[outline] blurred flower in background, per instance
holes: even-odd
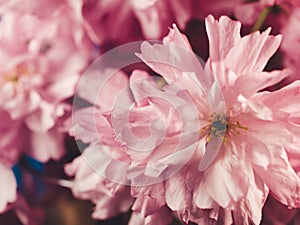
[[[0,224],[48,225],[115,224],[145,225],[191,224],[299,224],[299,216],[300,120],[299,87],[300,43],[300,0],[259,0],[255,1],[237,0],[63,0],[0,0],[0,175]],[[164,40],[161,44],[154,45],[143,42],[132,52],[132,56],[120,54],[110,60],[138,56],[144,63],[128,65],[115,72],[116,68],[103,71],[93,71],[93,62],[118,46],[135,41]],[[87,72],[94,75],[90,84],[80,89],[80,82],[85,81]],[[98,87],[100,78],[110,73],[114,75],[110,79],[101,81],[106,84],[103,88]],[[214,145],[214,133],[218,136],[220,150]],[[211,109],[224,116],[212,117]],[[192,52],[200,56],[206,63],[200,62]],[[72,105],[74,97],[81,107]],[[203,159],[209,159],[203,167]],[[140,145],[139,140],[148,140]]]

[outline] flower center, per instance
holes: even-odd
[[[211,124],[204,126],[206,127],[201,128],[200,133],[202,135],[207,135],[206,141],[208,142],[214,137],[222,138],[224,143],[226,143],[230,135],[234,134],[240,134],[240,130],[248,131],[248,128],[242,125],[239,121],[234,121],[230,119],[232,118],[227,118],[226,115],[222,114],[213,113],[210,117],[209,121],[210,123]]]

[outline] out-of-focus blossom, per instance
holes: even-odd
[[[183,1],[176,0],[174,1],[168,0],[164,1],[160,0],[124,0],[111,1],[103,0],[82,0],[78,1],[69,1],[74,7],[78,17],[82,22],[91,38],[96,43],[102,45],[107,42],[113,42],[120,44],[145,38],[150,39],[159,39],[168,32],[167,28],[174,22],[177,22],[183,30],[186,24],[186,23],[192,16],[193,5],[191,0]],[[119,34],[121,30],[122,35]]]
[[[16,192],[16,181],[13,173],[11,169],[6,167],[6,166],[1,163],[0,162],[1,178],[1,183],[0,190],[1,194],[0,199],[0,213],[1,213],[5,210],[8,203],[11,203],[15,201],[17,197]]]
[[[258,0],[260,1],[246,2],[239,4],[234,7],[234,14],[239,21],[246,25],[253,25],[258,22],[259,25],[264,27],[272,25],[276,33],[280,31],[281,26],[284,26],[287,21],[288,21],[290,13],[294,7],[300,7],[300,1],[296,0],[295,1],[283,0]],[[262,27],[255,27],[255,29],[259,29]]]
[[[216,0],[208,1],[198,0],[194,0],[192,1],[193,7],[192,5],[193,11],[193,17],[203,20],[207,15],[212,14],[216,17],[220,17],[222,15],[232,16],[234,14],[234,10],[236,6],[243,3],[245,1],[241,0],[232,0],[228,1],[224,0]]]
[[[0,130],[1,134],[0,143],[1,147],[0,154],[0,163],[3,179],[0,185],[2,197],[0,211],[4,210],[6,204],[16,200],[16,180],[11,169],[18,161],[21,154],[30,154],[38,160],[45,162],[51,159],[59,159],[65,151],[63,138],[65,134],[59,130],[63,121],[70,113],[70,105],[64,102],[74,94],[76,83],[80,76],[81,71],[85,68],[92,54],[92,47],[91,43],[85,34],[80,23],[76,19],[71,7],[64,1],[45,1],[41,3],[34,1],[12,1],[3,2],[0,6],[1,19],[0,24],[0,105],[1,117]],[[50,14],[48,9],[53,9]]]
[[[0,56],[1,71],[0,72],[0,82],[1,88],[0,95],[1,109],[9,113],[10,117],[14,120],[22,120],[26,125],[29,137],[32,141],[29,145],[31,146],[32,154],[39,160],[46,161],[50,158],[59,158],[63,152],[63,134],[58,131],[59,124],[67,114],[71,107],[63,102],[74,94],[76,82],[79,78],[81,72],[87,65],[92,53],[92,45],[83,31],[81,24],[75,18],[74,13],[71,7],[67,2],[61,1],[46,1],[41,4],[35,4],[34,1],[9,1],[1,5],[0,40],[1,51]],[[52,13],[42,13],[41,10],[47,11],[44,7],[48,7],[53,9]],[[45,141],[49,144],[40,144]]]
[[[299,80],[300,78],[299,70],[300,58],[300,26],[299,28],[300,20],[300,7],[298,7],[293,10],[290,16],[289,20],[282,29],[283,41],[281,47],[281,49],[284,53],[284,66],[285,66],[292,69],[292,73],[290,77],[287,78],[286,82],[290,83],[291,82],[295,80]]]
[[[20,194],[18,194],[15,202],[9,205],[6,210],[8,211],[11,210],[15,213],[18,220],[24,225],[41,225],[43,221],[44,215],[41,209],[35,208],[30,207],[23,196]]]
[[[7,204],[15,201],[17,197],[16,190],[17,192],[17,185],[15,177],[12,170],[13,165],[17,162],[20,152],[20,148],[24,140],[22,136],[18,135],[23,131],[21,121],[12,121],[7,112],[2,112],[0,113],[2,120],[0,124],[0,133],[1,137],[0,142],[0,161],[1,177],[0,194],[1,192],[0,201],[0,213],[6,209]]]

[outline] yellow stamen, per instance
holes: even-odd
[[[221,138],[224,144],[227,144],[230,135],[234,132],[237,134],[240,134],[240,130],[248,131],[248,128],[244,126],[238,121],[232,121],[228,119],[227,119],[225,115],[213,113],[210,117],[209,122],[211,123],[201,128],[200,132],[200,136],[201,135],[207,134],[206,141],[206,142],[210,142],[212,137],[216,137]]]

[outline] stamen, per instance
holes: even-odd
[[[215,137],[222,138],[223,143],[225,144],[229,141],[229,136],[233,133],[240,134],[240,130],[245,130],[247,132],[248,128],[244,126],[238,121],[232,121],[226,118],[227,117],[223,114],[218,114],[214,113],[210,116],[209,120],[210,124],[203,127],[200,131],[200,135],[204,135],[207,134],[206,141],[206,142],[210,142],[212,137]]]

